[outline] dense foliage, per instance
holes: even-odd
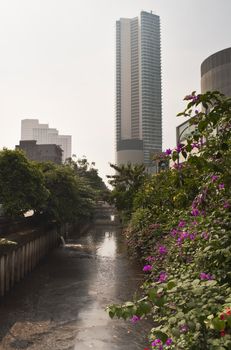
[[[76,171],[75,162],[73,161],[63,165],[57,165],[51,162],[40,163],[29,161],[20,150],[13,151],[5,149],[0,152],[0,201],[6,216],[13,217],[21,216],[29,210],[33,210],[35,215],[42,215],[49,220],[54,220],[58,223],[69,222],[76,222],[92,216],[95,202],[100,196],[101,192],[106,192],[106,187],[102,180],[98,175],[97,170],[87,167],[88,161],[83,159],[84,169],[82,165],[81,171]]]
[[[5,214],[9,216],[14,216],[21,215],[25,212],[31,209],[35,211],[40,211],[44,203],[48,197],[48,192],[45,186],[44,179],[42,172],[27,159],[21,151],[13,151],[5,149],[0,152],[0,202],[3,206]]]
[[[145,167],[143,164],[139,165],[130,165],[132,164],[118,166],[113,164],[109,165],[116,171],[115,175],[108,175],[109,183],[113,186],[113,190],[111,191],[110,196],[111,203],[115,205],[116,209],[120,212],[120,216],[125,223],[129,220],[133,211],[133,207],[134,199],[138,191],[147,177],[149,175],[145,171]]]
[[[189,102],[184,112],[179,115],[191,117],[190,122],[194,126],[194,131],[183,144],[178,144],[176,148],[166,150],[166,157],[170,159],[173,168],[153,176],[144,182],[134,199],[130,223],[126,232],[131,251],[145,263],[143,270],[147,277],[141,288],[141,297],[121,305],[112,305],[108,307],[109,316],[114,317],[130,318],[133,323],[140,321],[147,316],[153,318],[153,326],[149,335],[150,342],[146,349],[209,350],[231,349],[231,231],[231,205],[230,194],[231,172],[231,100],[216,92],[197,95],[193,93],[185,98]]]

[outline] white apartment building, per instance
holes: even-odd
[[[62,151],[63,149],[62,160],[63,162],[72,155],[71,135],[60,135],[57,129],[53,128],[49,128],[49,124],[40,124],[38,119],[23,119],[21,122],[21,141],[30,140],[36,140],[38,144],[55,144],[61,147]]]

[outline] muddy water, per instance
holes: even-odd
[[[31,350],[85,350],[89,349],[102,350],[125,350],[144,349],[146,342],[143,335],[148,330],[148,324],[143,322],[133,325],[129,322],[110,320],[104,309],[110,303],[125,301],[132,296],[142,276],[140,268],[128,259],[125,246],[120,233],[115,227],[95,227],[81,237],[68,241],[65,247],[58,248],[47,258],[0,303],[0,350],[26,349]]]

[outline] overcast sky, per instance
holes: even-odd
[[[57,128],[61,134],[72,134],[72,151],[79,157],[85,155],[91,161],[95,161],[101,177],[110,172],[109,162],[115,162],[115,139],[114,135],[115,117],[115,21],[121,17],[136,17],[141,10],[152,11],[161,17],[163,109],[163,148],[175,146],[175,128],[181,121],[174,116],[185,107],[182,98],[193,90],[200,91],[200,66],[202,61],[212,53],[231,46],[231,0],[67,0],[0,0],[0,116],[1,120],[0,137],[0,147],[14,148],[20,138],[20,123],[22,118],[37,118],[42,123],[49,123],[49,126]]]

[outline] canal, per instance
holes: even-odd
[[[27,277],[20,283],[0,302],[0,350],[26,349],[31,350],[85,350],[89,349],[102,350],[127,350],[144,349],[147,343],[143,336],[148,330],[149,326],[144,320],[135,325],[121,320],[111,320],[104,310],[107,304],[121,302],[131,298],[143,276],[140,266],[136,265],[134,261],[129,260],[126,251],[126,246],[122,238],[121,233],[115,226],[96,226],[80,237],[74,237],[66,242],[65,246],[56,249]]]

